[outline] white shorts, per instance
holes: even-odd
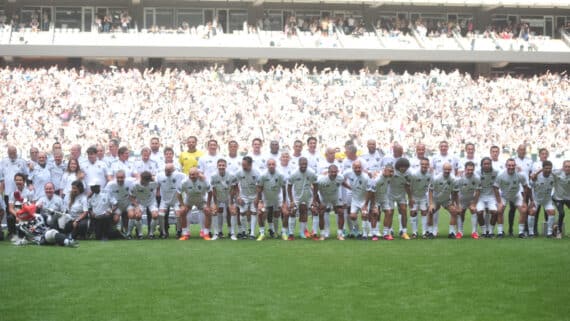
[[[243,199],[243,204],[238,206],[240,213],[245,214],[249,209],[250,213],[257,213],[257,209],[255,205],[254,206],[254,201],[252,200]]]
[[[393,208],[392,206],[393,202],[387,199],[383,199],[385,200],[376,200],[376,205],[379,210],[392,210]]]
[[[161,201],[160,203],[159,210],[164,211],[165,211],[169,208],[173,208],[176,210],[180,209],[179,208],[179,202],[177,201],[169,202]]]
[[[128,209],[134,209],[138,208],[144,216],[144,213],[145,215],[147,210],[152,213],[153,212],[158,211],[158,208],[157,208],[155,203],[154,203],[148,206],[140,204],[136,207],[132,205],[128,207],[130,208]]]
[[[540,202],[536,201],[535,204],[537,208],[540,206],[542,206],[544,210],[555,210],[555,208],[552,199],[549,199],[544,202]]]
[[[281,206],[282,205],[282,201],[278,199],[276,200],[265,200],[263,201],[265,208],[274,207],[272,208],[277,208]]]
[[[391,198],[396,205],[398,206],[402,204],[406,204],[407,206],[408,202],[407,199],[405,195],[391,195]]]
[[[460,198],[459,202],[462,209],[468,209],[471,204],[472,200],[473,201],[472,197],[471,199],[462,199]]]
[[[522,206],[523,202],[522,196],[519,194],[517,194],[516,198],[513,200],[506,200],[506,199],[502,197],[501,199],[502,199],[503,206],[505,206],[509,204],[509,202],[511,202],[517,207]]]
[[[362,211],[363,205],[364,207],[364,202],[360,203],[359,203],[352,201],[350,207],[350,213],[356,213],[360,211]]]
[[[476,206],[477,211],[479,212],[483,211],[487,209],[491,211],[496,211],[497,209],[497,205],[496,198],[493,196],[483,196],[481,197],[480,197]]]
[[[410,210],[415,212],[419,210],[420,211],[427,211],[428,209],[428,200],[426,199],[414,199],[414,206]]]

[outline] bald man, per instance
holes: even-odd
[[[433,214],[441,208],[446,209],[450,214],[450,221],[448,239],[462,238],[456,234],[458,195],[458,190],[454,180],[451,174],[453,168],[450,163],[447,162],[442,165],[442,173],[436,176],[429,188],[429,197],[430,203],[428,221],[428,238],[434,238],[433,227]]]
[[[372,234],[371,225],[369,220],[368,209],[366,205],[368,190],[370,183],[370,179],[368,175],[363,172],[361,160],[357,160],[352,163],[352,171],[347,172],[346,176],[347,182],[350,187],[351,195],[349,218],[351,222],[349,225],[351,229],[350,233],[360,239],[360,238],[365,239],[372,238]],[[359,212],[361,216],[362,232],[359,234],[357,222]]]
[[[205,216],[204,230],[202,235],[203,239],[208,241],[211,240],[209,234],[209,230],[211,223],[211,214],[209,209],[206,205],[206,196],[210,191],[210,184],[203,180],[199,179],[199,171],[195,166],[189,169],[188,179],[181,183],[177,189],[177,200],[178,198],[180,208],[179,213],[182,229],[182,235],[180,239],[184,241],[189,239],[190,235],[188,226],[192,207],[195,206],[199,212]],[[183,200],[183,194],[185,197]]]

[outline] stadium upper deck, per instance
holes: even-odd
[[[0,0],[0,21],[4,26],[0,32],[0,54],[5,57],[136,57],[211,59],[248,59],[261,61],[272,59],[345,60],[370,62],[380,65],[393,61],[420,61],[463,62],[501,64],[507,62],[534,63],[568,63],[570,59],[570,37],[563,29],[570,26],[570,0],[545,1],[531,0],[444,0],[323,1],[305,0],[283,2],[274,0],[232,1],[208,1],[142,0],[94,1],[87,5],[65,0],[54,0],[46,6],[44,1],[24,0]]]

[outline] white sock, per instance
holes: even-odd
[[[484,216],[484,220],[485,228],[483,232],[486,233],[490,233],[490,226],[491,214],[485,213]]]
[[[223,227],[227,217],[226,211],[225,209],[222,213],[218,213],[217,217],[218,219],[218,228],[219,232],[223,232]]]
[[[361,221],[362,231],[362,233],[365,237],[367,234],[367,223],[366,225],[367,221],[363,221],[365,220]]]
[[[250,230],[250,235],[253,236],[255,235],[255,228],[257,224],[257,215],[251,215],[250,218],[251,219],[250,226],[251,232]]]
[[[295,230],[296,222],[296,217],[289,217],[289,223],[288,221],[289,229],[289,235],[293,235]]]
[[[189,235],[189,230],[186,226],[186,228],[182,228],[182,235]]]
[[[247,221],[247,217],[245,215],[241,215],[243,216],[240,216],[240,220],[239,231],[241,233],[245,233],[246,231],[247,226],[248,222]]]
[[[349,210],[344,210],[344,224],[343,229],[349,231],[349,233],[351,229],[350,226],[350,220],[348,219],[348,215],[347,211]]]
[[[212,219],[212,228],[214,232],[215,235],[218,235],[219,231],[218,222],[217,216]]]
[[[134,230],[135,225],[135,221],[132,219],[130,219],[128,223],[128,226],[127,231],[128,235],[131,235],[133,228]]]
[[[417,222],[418,220],[417,216],[413,217],[410,217],[411,224],[412,228],[412,232],[417,234],[418,230],[418,226]]]
[[[527,220],[529,223],[528,222],[529,228],[529,235],[534,235],[534,216],[529,216]],[[519,224],[519,234],[524,233],[525,224]],[[531,220],[532,217],[532,221]],[[532,222],[532,224],[530,223]]]
[[[150,225],[150,231],[148,231],[148,235],[153,235],[156,229],[157,221],[157,219],[151,218]]]
[[[550,215],[548,216],[547,227],[547,235],[552,235],[553,231],[553,228],[555,217],[554,215]]]
[[[265,233],[265,227],[259,227],[259,233],[260,235],[264,235]]]
[[[278,231],[279,223],[279,219],[278,217],[274,217],[273,220],[273,231],[276,232]]]
[[[329,212],[325,212],[324,218],[325,222],[325,234],[327,237],[330,233],[330,214]]]
[[[422,216],[421,219],[422,229],[422,233],[424,233],[424,235],[427,231],[427,216]]]
[[[203,212],[204,211],[200,211],[199,216],[200,230],[202,231],[204,230],[205,216]]]
[[[318,229],[319,231],[319,226],[320,220],[319,216],[313,216],[312,227],[313,234],[315,234],[316,236]]]
[[[386,236],[390,233],[390,229],[388,227],[384,227],[383,231],[383,235]]]
[[[449,228],[449,233],[454,233],[454,234],[456,233],[456,229],[454,225],[450,225]]]
[[[232,235],[235,235],[237,223],[237,216],[233,215],[235,216],[231,216],[230,221],[231,226],[230,227],[230,231]]]
[[[141,236],[143,235],[142,226],[142,220],[137,220],[136,219],[135,224],[137,231],[138,235]]]
[[[305,222],[300,222],[300,228],[299,233],[300,235],[304,235],[306,229],[307,223]]]
[[[339,236],[343,235],[343,230],[337,230],[337,236]]]
[[[439,217],[439,210],[435,212],[433,216],[433,223],[432,230],[433,228],[433,233],[436,234],[438,233]]]
[[[478,224],[477,223],[477,215],[472,214],[471,216],[472,232],[472,233],[476,233],[477,232],[477,228]]]
[[[284,235],[288,235],[288,233],[287,228],[283,227],[282,228],[282,234]]]
[[[165,220],[164,222],[165,217],[160,215],[159,215],[158,219],[159,231],[163,236],[166,233],[165,228]]]
[[[503,224],[498,224],[497,227],[498,234],[502,234],[503,232]]]
[[[458,232],[463,233],[463,220],[461,216],[457,216],[457,222]]]
[[[210,230],[208,228],[204,228],[203,231],[204,235],[209,236],[209,234]]]
[[[491,227],[489,231],[489,233],[492,233],[490,234],[494,233],[495,229],[495,225],[491,225]]]
[[[402,227],[402,215],[400,214],[398,215],[399,221],[399,232],[402,232],[403,228]]]

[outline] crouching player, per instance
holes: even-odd
[[[154,239],[154,232],[157,225],[158,211],[156,201],[156,194],[157,184],[153,181],[151,172],[145,171],[140,174],[140,181],[136,183],[130,192],[131,201],[131,205],[128,210],[129,223],[128,224],[127,238],[131,239],[131,234],[134,226],[136,225],[138,239],[143,239],[142,222],[142,214],[146,215],[150,212],[151,221],[150,225],[150,229],[147,234],[148,239]]]
[[[373,236],[372,239],[374,241],[378,240],[379,234],[379,229],[378,225],[380,221],[382,211],[384,212],[383,231],[383,238],[386,240],[392,240],[394,239],[390,232],[390,227],[392,226],[393,214],[393,210],[392,206],[393,202],[390,198],[389,188],[391,183],[391,179],[395,173],[392,165],[386,165],[383,170],[382,175],[381,175],[371,182],[368,191],[368,203],[370,208],[371,218],[371,224]]]
[[[457,189],[454,181],[451,175],[452,167],[448,162],[443,165],[443,173],[435,177],[429,189],[429,196],[430,204],[428,220],[428,238],[434,238],[433,214],[441,208],[446,209],[450,214],[450,221],[448,238],[456,239],[456,235],[457,199]]]
[[[327,175],[320,176],[314,186],[314,193],[315,201],[318,205],[318,227],[321,231],[321,235],[319,240],[323,240],[327,238],[326,231],[323,231],[325,227],[324,215],[330,215],[328,214],[332,209],[337,215],[337,239],[342,241],[345,239],[343,233],[344,221],[344,217],[342,200],[342,196],[340,188],[342,186],[346,188],[350,187],[346,182],[344,177],[338,173],[338,168],[335,164],[328,167]],[[315,215],[313,218],[313,225],[315,225]]]
[[[284,176],[280,173],[276,171],[276,161],[270,158],[267,162],[267,171],[263,174],[261,176],[257,184],[257,199],[253,202],[258,202],[258,213],[259,235],[256,241],[261,241],[265,239],[265,214],[266,212],[269,225],[270,238],[275,237],[275,233],[273,230],[273,220],[278,219],[283,206],[283,202],[286,198],[286,182]]]
[[[199,211],[203,212],[205,219],[203,234],[203,239],[210,241],[209,230],[211,223],[211,214],[209,209],[206,205],[206,196],[210,189],[210,185],[206,181],[199,179],[199,171],[195,168],[190,169],[190,170],[188,179],[184,180],[178,188],[176,196],[179,202],[179,215],[181,219],[182,233],[180,240],[185,241],[190,238],[189,225],[191,210],[194,205]],[[182,198],[184,193],[185,199]]]

